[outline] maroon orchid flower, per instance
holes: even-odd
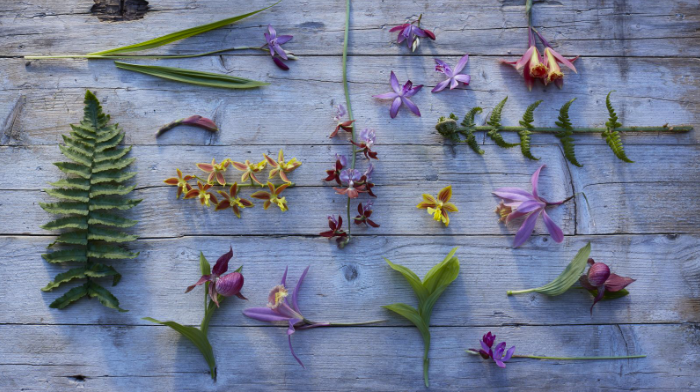
[[[340,174],[340,179],[342,184],[346,185],[346,187],[342,188],[333,187],[338,194],[345,195],[350,198],[357,198],[361,192],[365,191],[364,185],[359,184],[362,177],[361,173],[356,169],[344,169]]]
[[[367,159],[377,159],[377,152],[372,151],[371,149],[375,142],[376,138],[375,131],[372,129],[365,129],[360,132],[359,138],[359,142],[351,141],[352,144],[358,147],[358,151],[363,153]]]
[[[323,181],[336,181],[338,185],[341,185],[340,174],[343,169],[347,166],[347,158],[343,155],[336,154],[336,161],[334,169],[326,170],[327,176]]]
[[[328,221],[330,230],[325,232],[320,233],[320,236],[328,238],[332,238],[337,237],[336,241],[339,245],[347,238],[347,234],[342,228],[342,218],[339,214],[337,221],[333,216],[328,216]]]
[[[358,211],[359,215],[354,218],[354,222],[359,225],[364,224],[368,225],[375,228],[379,227],[380,225],[371,220],[370,217],[373,211],[372,209],[373,201],[369,201],[365,203],[358,203]]]
[[[353,124],[354,120],[343,121],[343,117],[347,114],[347,112],[343,104],[339,104],[336,109],[336,115],[334,119],[337,123],[337,124],[334,130],[330,135],[329,138],[335,137],[338,133],[341,128],[347,132],[352,132],[353,128]]]
[[[372,189],[375,185],[372,181],[371,177],[374,170],[374,166],[370,163],[368,167],[358,183],[364,186],[364,190],[368,193],[367,194],[373,197],[378,197],[373,193]]]
[[[240,292],[244,283],[244,279],[242,274],[238,272],[234,272],[223,276],[228,270],[228,264],[233,255],[232,247],[229,252],[221,256],[216,263],[209,275],[204,275],[193,285],[187,288],[186,293],[190,292],[197,286],[209,282],[209,295],[212,301],[219,307],[218,294],[227,297],[234,295],[241,299],[248,300]]]
[[[492,348],[495,342],[496,336],[489,331],[487,334],[483,335],[481,342],[480,340],[481,349],[469,349],[469,351],[480,354],[482,358],[487,359],[491,358],[499,367],[504,368],[506,367],[505,363],[512,358],[515,350],[515,346],[513,346],[504,353],[506,345],[506,342],[502,342],[497,345],[495,349]]]
[[[592,305],[590,310],[592,315],[593,306],[602,299],[606,292],[614,293],[622,290],[636,280],[625,276],[624,277],[611,273],[610,269],[606,264],[596,262],[590,257],[587,262],[590,266],[587,274],[581,276],[579,281],[582,286],[593,293],[597,294]]]
[[[239,191],[237,182],[230,187],[228,194],[226,191],[220,190],[218,192],[223,198],[217,205],[215,211],[224,210],[231,208],[237,217],[240,218],[241,217],[240,210],[244,208],[250,208],[254,206],[252,202],[246,199],[238,197],[238,193]]]
[[[420,39],[417,37],[428,38],[435,41],[436,37],[435,34],[429,30],[420,28],[420,22],[422,18],[422,13],[416,21],[408,21],[404,24],[393,27],[388,31],[393,32],[399,31],[399,34],[397,38],[397,44],[406,41],[407,46],[411,51],[415,51],[418,47],[420,43]]]
[[[381,99],[389,99],[393,100],[390,110],[390,115],[392,119],[395,118],[401,106],[405,105],[416,115],[420,117],[421,116],[420,111],[418,108],[409,98],[415,95],[424,85],[413,86],[412,82],[409,80],[402,86],[400,85],[396,76],[393,71],[391,71],[390,82],[393,92],[377,95],[373,95],[374,98]]]

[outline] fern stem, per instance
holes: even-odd
[[[690,131],[694,128],[689,125],[682,125],[680,126],[636,126],[615,128],[616,131],[631,133],[685,133]],[[524,130],[528,130],[534,133],[557,133],[562,132],[562,128],[550,127],[538,127],[528,128],[520,126],[501,126],[496,129],[501,132],[518,132]],[[457,126],[456,130],[463,134],[468,131],[492,131],[494,127],[486,125],[485,126],[465,127]],[[579,128],[572,128],[574,133],[601,133],[607,131],[607,128],[585,127]]]
[[[346,8],[345,23],[344,38],[342,60],[342,76],[344,92],[349,121],[354,121],[350,99],[347,75],[347,56],[349,36],[350,10],[350,0],[346,0]],[[347,224],[348,226],[346,243],[352,239],[351,231],[352,226],[350,217],[351,211],[351,198],[347,197]],[[351,168],[355,169],[357,151],[356,146],[352,143],[352,159]],[[356,132],[355,134],[356,124],[354,124],[351,133],[351,138],[352,142],[356,142]]]

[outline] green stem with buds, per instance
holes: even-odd
[[[350,121],[354,120],[352,112],[347,76],[347,54],[349,35],[350,7],[350,0],[346,0],[346,11],[342,63],[342,70],[343,76],[342,76],[344,92],[348,116]],[[348,197],[347,202],[347,220],[348,230],[347,243],[352,238],[351,233],[351,227],[352,227],[350,218],[351,198]],[[352,154],[351,169],[355,168],[357,148],[353,143],[352,145]],[[355,123],[352,124],[351,139],[354,143],[356,140],[356,135],[355,131],[356,127]]]
[[[563,128],[549,127],[540,127],[528,128],[520,126],[508,126],[494,127],[486,125],[480,126],[468,127],[458,126],[454,129],[458,132],[466,135],[467,131],[490,131],[496,129],[501,132],[517,132],[525,130],[535,133],[558,133],[563,131]],[[616,131],[632,133],[683,133],[691,131],[693,127],[689,125],[673,126],[663,125],[665,126],[635,126],[614,128]],[[601,133],[607,131],[607,128],[585,127],[573,128],[573,133]]]

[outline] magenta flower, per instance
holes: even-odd
[[[592,310],[596,303],[600,301],[607,291],[612,293],[621,291],[636,280],[625,276],[624,277],[611,273],[610,269],[606,264],[595,262],[593,258],[589,258],[588,263],[590,266],[587,274],[580,277],[579,282],[584,288],[590,291],[597,290],[596,296],[590,310],[592,315]]]
[[[415,51],[419,45],[420,39],[415,37],[429,38],[434,41],[436,38],[435,34],[429,30],[420,28],[420,21],[422,15],[418,19],[418,20],[405,23],[401,25],[393,27],[388,31],[393,32],[400,31],[397,38],[397,44],[406,41],[408,47],[411,51]],[[414,25],[415,22],[418,25]]]
[[[281,69],[285,70],[289,70],[289,67],[280,59],[288,60],[287,52],[280,46],[293,39],[293,35],[282,35],[278,36],[274,28],[270,25],[268,25],[268,32],[265,32],[264,34],[270,54],[273,60],[277,66]]]
[[[267,307],[250,308],[243,311],[245,316],[264,322],[283,322],[288,323],[287,335],[291,352],[296,361],[304,368],[304,365],[294,352],[291,342],[291,335],[298,329],[305,329],[322,326],[329,326],[331,323],[315,323],[308,320],[302,315],[298,305],[298,296],[303,281],[310,267],[309,265],[304,271],[300,277],[295,288],[291,294],[291,304],[288,298],[289,294],[286,285],[286,279],[288,268],[286,268],[280,283],[271,290],[269,294]]]
[[[564,238],[562,230],[553,222],[544,209],[549,206],[560,205],[565,201],[549,202],[538,195],[538,181],[540,172],[546,165],[542,165],[532,176],[531,180],[532,186],[532,193],[519,188],[507,187],[497,189],[492,193],[504,200],[505,207],[511,209],[504,222],[508,223],[515,218],[526,217],[516,236],[512,247],[516,248],[522,245],[531,236],[538,217],[541,215],[550,235],[555,242],[561,243]]]
[[[234,272],[221,277],[228,269],[228,264],[233,255],[232,247],[229,252],[221,256],[216,262],[211,274],[202,276],[195,284],[187,288],[186,293],[192,291],[195,287],[210,281],[209,290],[209,295],[212,301],[219,307],[218,294],[227,297],[234,295],[245,300],[247,299],[240,292],[244,283],[243,275],[238,272]]]
[[[337,237],[336,240],[338,246],[342,247],[347,239],[348,234],[342,229],[343,221],[341,216],[339,215],[337,220],[332,216],[328,216],[328,223],[330,230],[320,233],[319,235],[330,239],[331,238]]]
[[[433,93],[439,92],[445,89],[449,85],[450,90],[454,89],[461,86],[465,87],[469,85],[470,81],[470,76],[468,75],[460,74],[468,62],[469,55],[465,54],[459,61],[453,70],[444,62],[438,59],[435,59],[436,64],[435,70],[446,75],[447,79],[437,84],[431,91]]]
[[[404,104],[417,116],[421,116],[419,109],[409,98],[416,94],[424,85],[420,85],[413,87],[412,82],[409,80],[401,87],[396,76],[393,71],[391,71],[390,82],[393,92],[382,94],[372,96],[378,99],[393,99],[393,100],[390,110],[390,114],[391,118],[395,118],[400,107]]]
[[[505,362],[511,359],[515,350],[515,346],[513,346],[504,354],[506,342],[502,342],[497,345],[495,349],[492,349],[496,336],[489,332],[483,336],[480,342],[482,348],[478,350],[474,349],[469,349],[469,350],[482,356],[482,358],[487,359],[492,358],[500,368],[506,368]]]

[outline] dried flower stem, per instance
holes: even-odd
[[[350,99],[347,75],[347,53],[349,37],[350,4],[350,0],[346,0],[346,10],[345,25],[342,64],[343,80],[343,85],[345,97],[348,116],[350,121],[354,121]],[[347,214],[348,230],[347,243],[352,239],[351,232],[352,227],[350,215],[351,203],[351,198],[349,196],[347,202]],[[351,169],[355,168],[357,150],[354,143],[352,145],[352,154]],[[356,141],[356,133],[355,135],[356,124],[353,123],[351,134],[351,138],[352,142]]]

